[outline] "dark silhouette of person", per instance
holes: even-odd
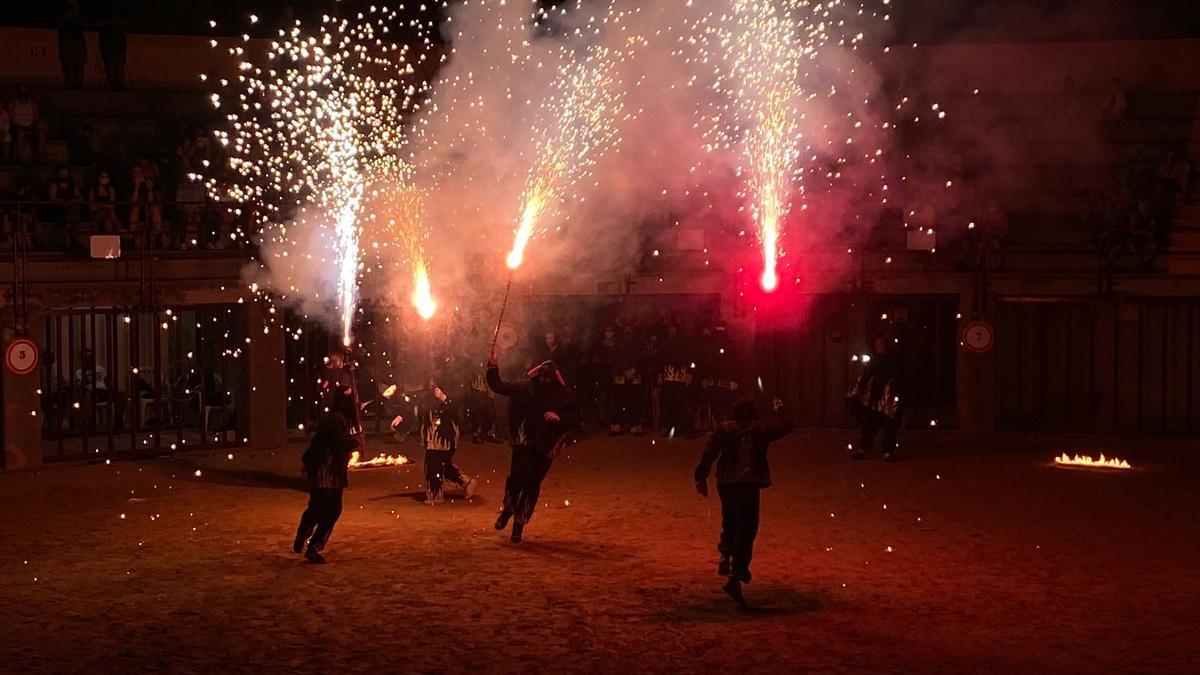
[[[333,411],[320,420],[308,447],[302,456],[303,469],[310,485],[308,506],[302,515],[293,545],[293,552],[303,553],[308,560],[315,563],[324,563],[325,559],[321,552],[328,542],[332,531],[342,512],[344,490],[348,485],[348,467],[351,454],[357,447],[357,442],[351,434],[345,417]]]
[[[503,530],[513,521],[511,540],[518,543],[522,540],[524,528],[531,518],[539,497],[542,484],[554,459],[565,445],[567,433],[581,425],[575,394],[566,384],[555,363],[547,360],[528,371],[526,380],[518,382],[504,382],[500,376],[495,351],[489,357],[486,377],[489,388],[498,394],[510,397],[509,431],[513,446],[510,474],[507,479],[502,509],[495,524],[496,530]]]
[[[694,474],[696,488],[702,496],[708,497],[708,479],[715,463],[717,486],[722,512],[722,529],[718,545],[720,556],[718,574],[729,577],[723,589],[740,604],[745,604],[740,584],[751,582],[750,565],[759,524],[761,490],[772,485],[767,455],[769,444],[791,432],[791,424],[782,417],[783,403],[775,397],[772,408],[777,420],[767,423],[760,421],[757,405],[751,400],[741,400],[734,405],[732,419],[721,422],[710,437]]]
[[[897,438],[907,400],[905,389],[906,381],[898,356],[892,351],[890,342],[885,336],[875,338],[873,352],[860,377],[846,397],[848,412],[860,424],[861,430],[858,446],[851,453],[851,459],[860,460],[869,456],[876,435],[882,431],[882,460],[889,462],[896,461]]]

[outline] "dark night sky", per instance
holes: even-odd
[[[892,42],[946,42],[1032,41],[1200,37],[1200,0],[984,0],[973,2],[961,0],[893,0],[895,18]],[[216,32],[240,33],[246,26],[244,16],[253,11],[265,19],[282,16],[283,8],[291,4],[300,18],[320,16],[335,4],[332,0],[294,0],[290,3],[277,0],[79,0],[86,21],[92,25],[106,18],[114,4],[119,3],[132,32],[209,33],[207,20],[214,17],[220,24]],[[8,2],[0,15],[0,24],[50,27],[55,25],[65,3],[60,0],[44,2]],[[348,9],[371,4],[371,0],[346,0],[339,4]],[[374,0],[375,4],[398,5],[398,1]],[[422,0],[409,0],[403,4],[416,8]],[[439,0],[423,0],[431,6]],[[561,0],[542,0],[555,5]]]

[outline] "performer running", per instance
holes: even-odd
[[[512,461],[501,512],[495,524],[496,530],[503,530],[513,520],[511,539],[514,543],[522,541],[523,529],[532,515],[540,494],[541,485],[554,459],[564,446],[567,433],[580,425],[579,415],[574,394],[566,384],[555,363],[547,360],[528,371],[526,381],[509,383],[501,379],[497,363],[497,356],[494,350],[490,355],[486,374],[488,386],[496,393],[510,397],[509,430],[513,445]]]
[[[302,515],[293,546],[294,553],[305,552],[306,559],[315,563],[324,563],[325,559],[321,554],[342,511],[343,493],[348,484],[348,465],[351,453],[357,446],[344,416],[336,412],[328,414],[320,420],[308,447],[302,457],[303,466],[310,485],[310,496],[308,506]],[[308,544],[307,552],[303,547],[307,540]]]
[[[897,439],[907,401],[904,390],[906,379],[899,360],[891,349],[891,342],[883,335],[874,340],[874,354],[846,398],[846,404],[850,414],[862,426],[858,445],[850,454],[855,461],[869,457],[877,432],[882,431],[882,459],[886,462],[896,462]]]
[[[473,496],[477,480],[463,474],[453,461],[460,436],[457,406],[438,385],[434,384],[430,393],[418,403],[419,432],[424,444],[425,456],[426,503],[432,505],[440,504],[443,499],[443,486],[446,481],[461,487],[464,500]]]
[[[771,486],[767,452],[769,444],[790,432],[792,426],[782,418],[782,400],[774,398],[773,408],[778,420],[767,424],[760,423],[757,405],[751,400],[743,400],[734,405],[733,419],[721,423],[711,436],[694,475],[697,490],[703,496],[708,497],[708,477],[715,461],[716,465],[717,486],[722,512],[722,530],[718,545],[721,557],[717,574],[730,577],[722,589],[741,605],[745,604],[740,584],[751,582],[750,564],[759,523],[761,489]]]

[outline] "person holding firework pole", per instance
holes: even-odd
[[[769,423],[760,422],[757,405],[751,400],[740,401],[734,405],[732,419],[721,422],[710,437],[694,475],[696,489],[704,497],[708,497],[708,478],[715,462],[718,493],[721,501],[722,529],[718,545],[720,556],[718,574],[729,577],[722,589],[741,605],[746,605],[740,585],[751,581],[750,564],[759,524],[761,490],[772,485],[766,453],[770,443],[783,437],[791,431],[791,424],[782,416],[783,404],[781,399],[774,398],[773,409],[777,419]]]
[[[580,425],[579,414],[574,394],[566,384],[556,364],[547,360],[528,371],[526,381],[506,383],[500,377],[496,352],[494,346],[489,357],[486,379],[489,387],[495,393],[510,397],[509,430],[513,445],[510,473],[506,481],[502,510],[495,524],[497,530],[505,529],[513,521],[511,541],[521,542],[525,525],[529,522],[539,497],[542,483],[554,459],[564,446],[568,432]]]
[[[429,395],[417,404],[417,413],[419,424],[419,432],[425,448],[426,503],[432,505],[441,504],[443,497],[443,486],[446,481],[462,487],[464,500],[473,497],[476,480],[463,474],[453,461],[460,436],[457,408],[441,387],[434,383]]]

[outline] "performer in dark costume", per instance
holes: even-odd
[[[723,421],[710,438],[694,475],[696,487],[702,496],[708,497],[708,479],[714,463],[722,511],[722,530],[718,545],[721,557],[717,573],[729,578],[723,589],[740,604],[745,604],[740,585],[751,581],[749,568],[759,524],[760,490],[772,485],[767,457],[768,444],[788,434],[792,426],[782,418],[782,400],[775,398],[772,407],[779,419],[769,424],[760,423],[756,403],[747,399],[734,405],[733,420]]]
[[[512,461],[501,512],[495,524],[496,530],[502,530],[513,520],[511,541],[521,542],[524,527],[531,518],[540,494],[541,485],[554,459],[564,446],[567,434],[579,426],[580,420],[575,396],[564,380],[556,365],[548,360],[528,371],[526,380],[521,382],[504,382],[500,376],[495,352],[490,355],[487,376],[488,387],[498,394],[510,397],[509,430],[513,445]]]
[[[851,453],[851,459],[860,460],[869,456],[876,434],[882,430],[882,459],[887,462],[896,462],[897,438],[907,400],[904,389],[906,380],[897,355],[891,351],[889,339],[881,336],[875,339],[873,354],[856,383],[846,397],[848,412],[862,426],[858,445]]]
[[[457,406],[436,383],[428,395],[418,402],[417,411],[419,422],[419,432],[425,448],[426,504],[434,505],[442,502],[444,482],[449,482],[462,488],[464,499],[471,499],[477,482],[474,478],[464,475],[453,462],[460,435]]]
[[[310,484],[310,494],[308,506],[302,515],[293,546],[294,553],[304,552],[307,559],[315,563],[324,563],[325,559],[321,554],[342,511],[343,493],[348,484],[348,466],[351,453],[359,446],[350,433],[346,420],[341,414],[335,412],[328,414],[320,420],[308,447],[302,457],[303,468]],[[308,544],[307,552],[304,547],[307,540]]]
[[[677,327],[672,324],[667,327],[666,337],[661,347],[661,423],[667,435],[678,435],[691,437],[693,430],[693,416],[690,404],[693,366]]]

